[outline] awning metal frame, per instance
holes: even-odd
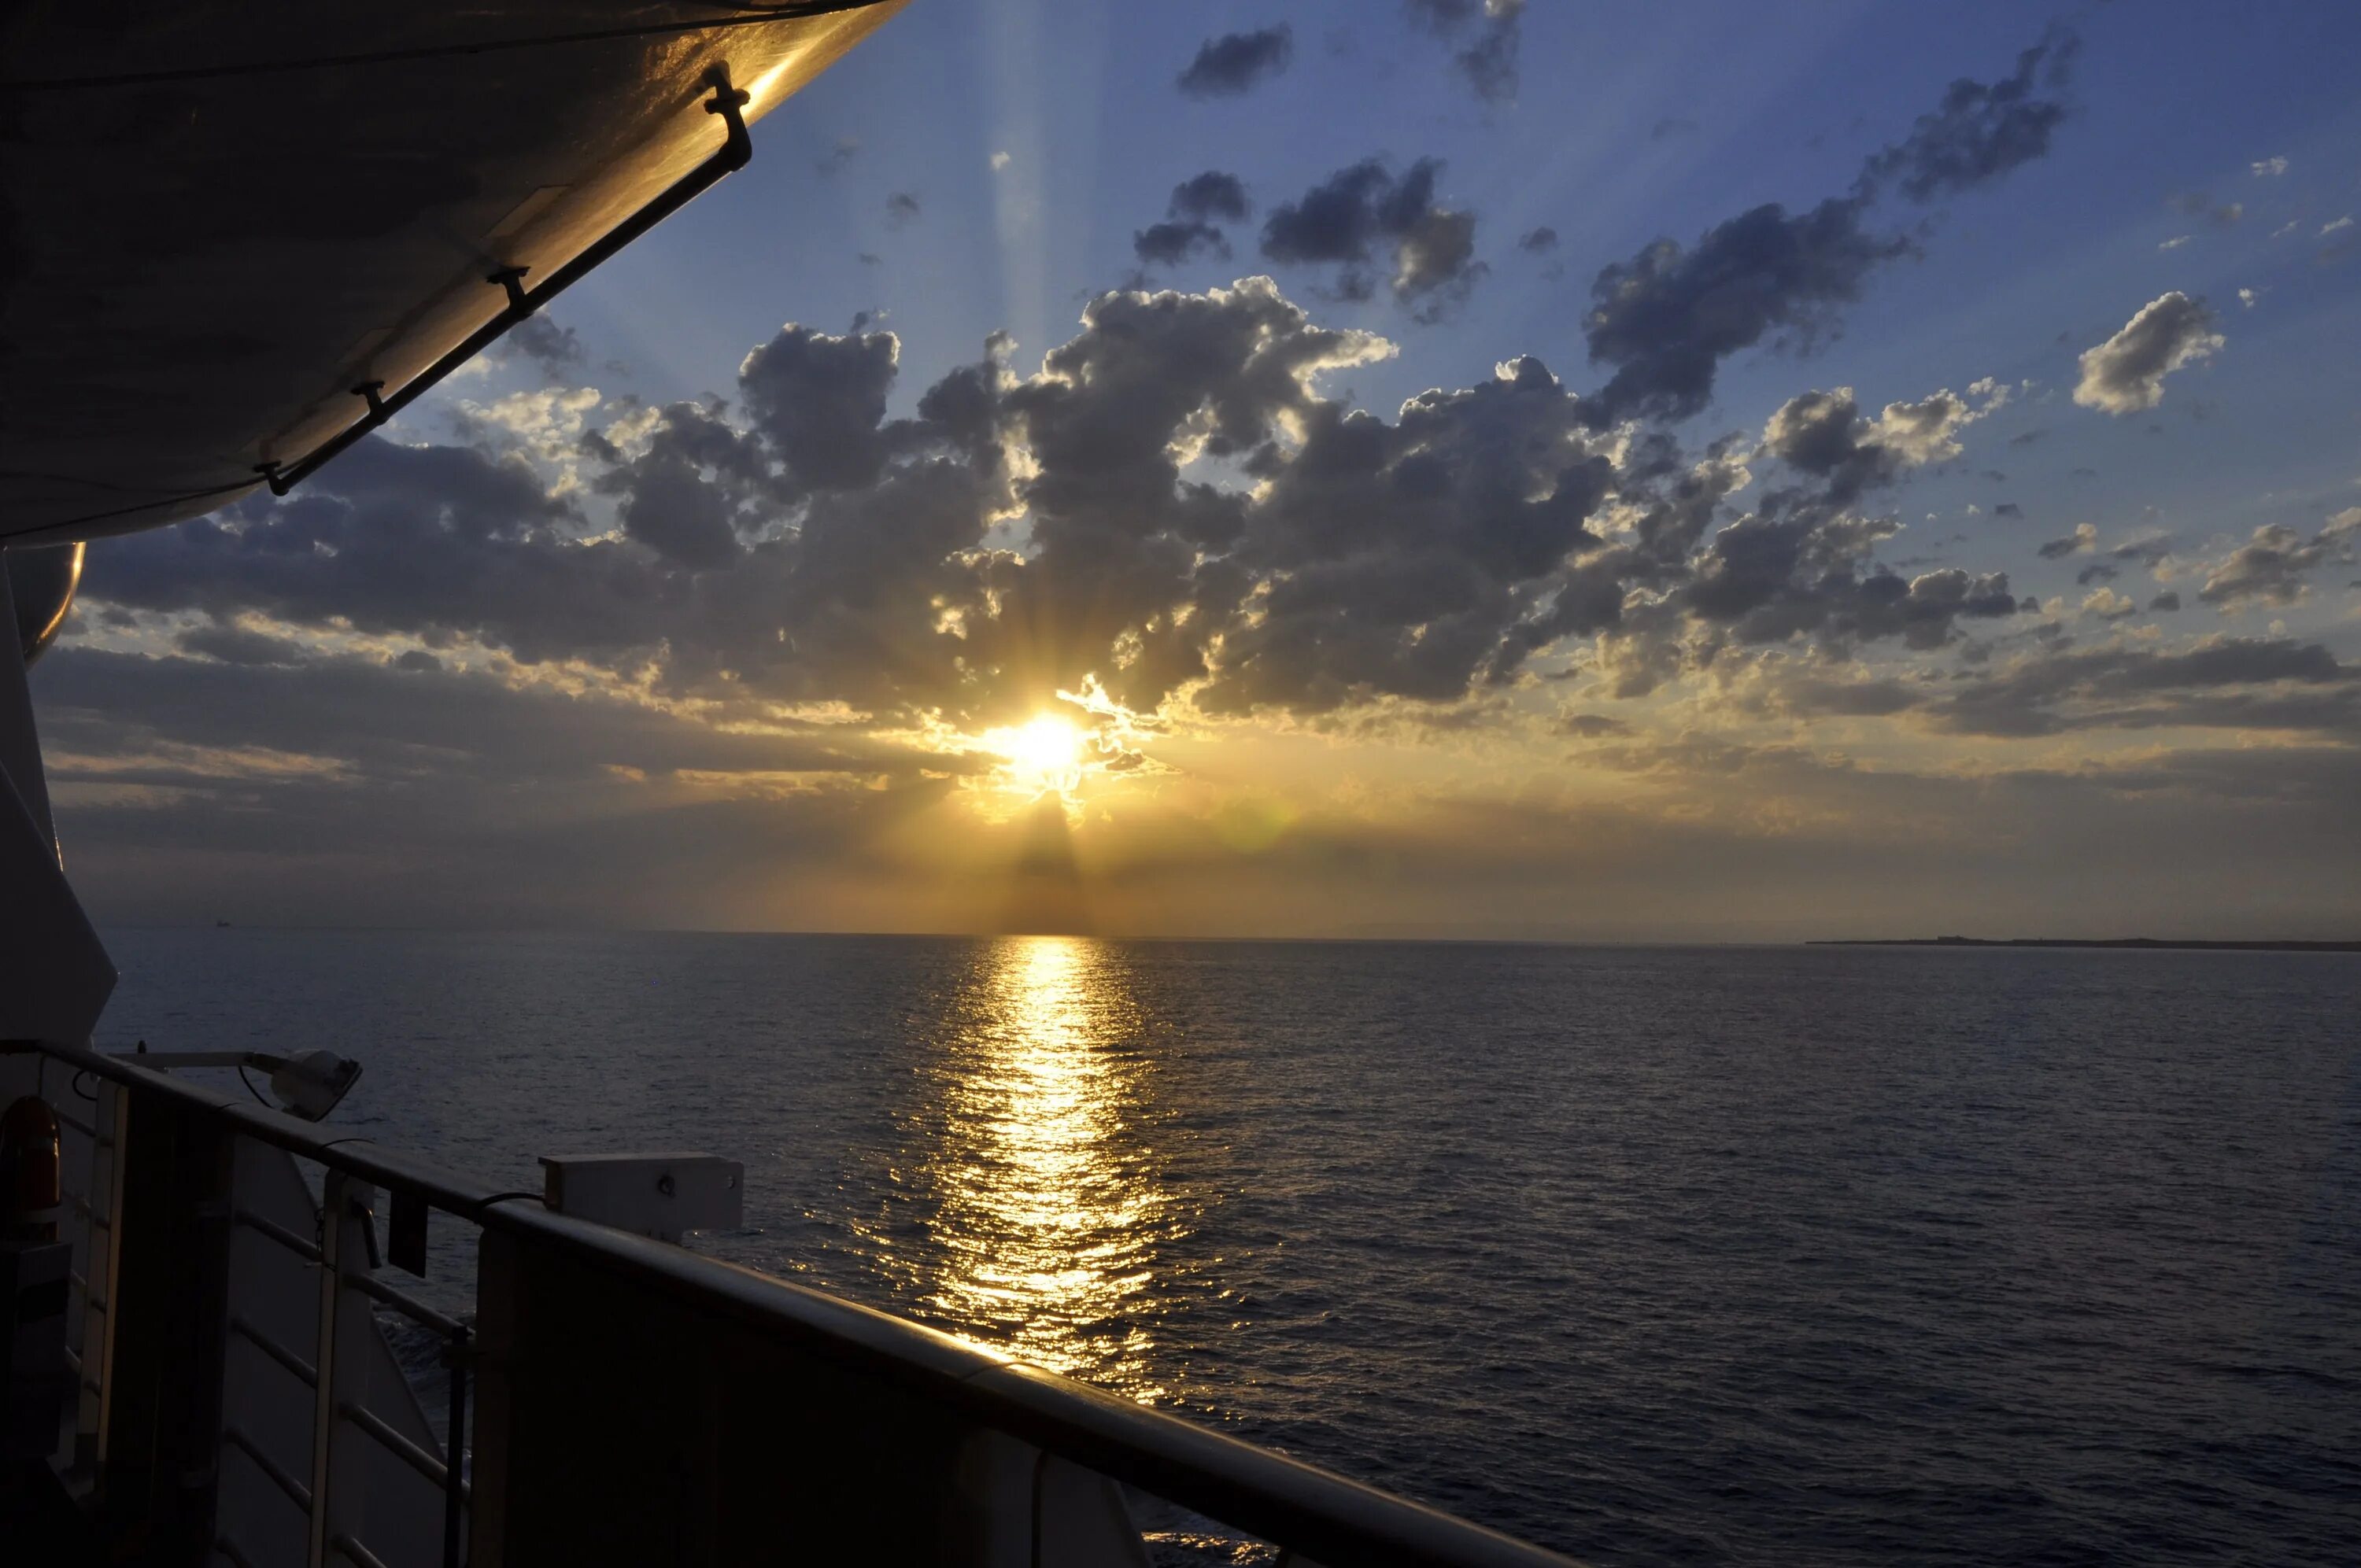
[[[268,460],[255,467],[275,496],[282,497],[330,461],[389,421],[577,281],[715,184],[752,160],[752,143],[741,112],[751,94],[732,85],[727,62],[714,65],[703,78],[713,93],[702,104],[707,113],[721,115],[727,128],[724,142],[718,150],[533,288],[524,287],[525,266],[505,266],[486,276],[486,283],[503,289],[508,302],[501,312],[390,395],[385,395],[382,381],[364,382],[350,390],[365,400],[367,411],[357,421],[290,465]]]

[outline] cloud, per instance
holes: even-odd
[[[1208,170],[1175,186],[1168,205],[1168,216],[1201,220],[1244,221],[1249,214],[1252,204],[1243,182],[1235,174]]]
[[[1600,417],[1687,418],[1707,406],[1720,362],[1765,340],[1806,351],[1835,330],[1841,307],[1857,301],[1872,272],[1918,248],[1907,234],[1874,232],[1867,222],[1871,208],[1888,185],[1922,203],[1992,181],[2047,151],[2065,106],[2035,92],[2061,86],[2076,46],[2070,34],[2057,33],[2020,55],[2014,74],[1990,85],[1958,80],[1906,138],[1867,157],[1853,191],[1794,215],[1779,203],[1766,203],[1711,228],[1689,247],[1664,237],[1597,274],[1585,330],[1592,362],[1615,368],[1594,405]]]
[[[1168,201],[1167,220],[1134,233],[1134,251],[1143,268],[1177,265],[1202,258],[1228,258],[1232,253],[1225,232],[1212,220],[1243,221],[1252,210],[1244,184],[1233,174],[1209,170],[1176,186]]]
[[[2241,288],[2236,291],[2243,308],[2251,309],[2257,305],[2261,294],[2264,291],[2254,288]]]
[[[1547,255],[1555,252],[1560,243],[1560,237],[1554,228],[1544,225],[1532,229],[1518,239],[1519,248],[1530,254]]]
[[[2178,193],[2168,201],[2168,206],[2182,214],[2202,219],[2219,229],[2235,226],[2244,217],[2244,205],[2238,203],[2216,203],[2209,194],[2200,192]]]
[[[1232,253],[1224,230],[1208,223],[1165,221],[1134,232],[1134,254],[1143,266],[1177,266],[1193,259],[1213,258],[1227,260]]]
[[[1524,0],[1405,0],[1414,24],[1454,48],[1453,64],[1480,99],[1496,105],[1514,99],[1518,87],[1518,61]]]
[[[1834,326],[1837,307],[1857,300],[1871,271],[1916,248],[1906,236],[1872,235],[1863,230],[1861,203],[1845,197],[1795,215],[1772,203],[1716,225],[1690,247],[1661,239],[1626,262],[1609,264],[1595,278],[1585,329],[1592,362],[1616,367],[1598,396],[1602,418],[1641,414],[1677,420],[1700,411],[1710,398],[1720,361],[1779,331],[1804,346]]]
[[[916,219],[921,213],[921,203],[915,194],[905,192],[890,193],[885,202],[886,219],[889,226],[898,228]]]
[[[2324,566],[2352,565],[2356,541],[2361,539],[2361,507],[2336,513],[2309,540],[2296,529],[2277,523],[2257,527],[2247,543],[2211,567],[2197,598],[2226,611],[2255,603],[2280,606],[2294,604],[2304,595],[2308,575]]]
[[[1003,171],[1010,166],[1013,160],[1012,155],[1005,150],[995,150],[990,156],[988,160],[990,168],[995,172]]]
[[[2072,533],[2065,537],[2047,542],[2038,547],[2037,554],[2044,560],[2061,559],[2076,554],[2088,553],[2095,547],[2098,530],[2092,523],[2077,524]]]
[[[2180,248],[2191,243],[2191,236],[2183,235],[2160,241],[2157,248],[2160,251],[2169,251]]]
[[[1374,267],[1389,264],[1392,292],[1423,320],[1431,320],[1463,301],[1486,269],[1474,257],[1475,215],[1438,205],[1433,188],[1444,166],[1434,159],[1421,159],[1399,178],[1379,159],[1370,159],[1338,171],[1298,200],[1271,209],[1261,236],[1261,254],[1282,265],[1336,266],[1336,291],[1342,299],[1367,299],[1375,289]]]
[[[2185,366],[2209,357],[2224,346],[2226,339],[2213,329],[2215,318],[2203,303],[2174,290],[2142,307],[2116,334],[2080,356],[2081,377],[2072,397],[2076,403],[2118,416],[2155,408],[2162,400],[2166,375]]]
[[[585,356],[581,344],[573,328],[559,326],[547,314],[536,313],[511,327],[500,338],[500,352],[506,356],[520,356],[533,362],[547,378],[557,379],[578,368]]]
[[[1242,95],[1262,81],[1282,73],[1293,58],[1292,27],[1282,23],[1257,31],[1224,34],[1204,42],[1189,66],[1178,77],[1175,83],[1183,94],[1201,99]]]
[[[2356,222],[2352,215],[2346,214],[2323,225],[2318,234],[2322,237],[2353,228]]]
[[[2283,176],[2289,169],[2289,159],[2282,156],[2276,156],[2253,162],[2250,166],[2251,172],[2255,177],[2274,179]]]
[[[2323,645],[2281,639],[2216,639],[2172,652],[2133,646],[2041,651],[1920,707],[1934,727],[1958,733],[2025,738],[2093,729],[2229,728],[2352,732],[2361,714],[2361,669],[2345,666]]]
[[[1827,501],[1839,506],[1849,504],[1867,490],[1889,483],[1901,470],[1958,456],[1957,432],[1998,404],[1996,400],[1980,411],[1947,389],[1916,402],[1889,402],[1873,421],[1859,413],[1851,387],[1798,394],[1774,411],[1764,430],[1763,448],[1796,469],[1827,481]]]
[[[2108,587],[2103,586],[2093,589],[2081,603],[2080,609],[2082,614],[2103,621],[2117,620],[2140,613],[2137,603]]]
[[[1910,201],[1924,203],[1988,183],[2048,152],[2053,133],[2067,116],[2067,105],[2058,98],[2039,96],[2039,90],[2054,93],[2065,86],[2080,43],[2071,32],[2055,28],[2041,42],[2021,52],[2012,74],[1986,85],[1963,77],[1952,82],[1936,109],[1919,117],[1909,136],[1867,159],[1861,176],[1865,188],[1875,189],[1892,181]]]
[[[831,177],[848,166],[860,150],[862,145],[857,137],[846,134],[836,138],[826,156],[815,163],[815,170],[824,177]]]
[[[2181,596],[2176,591],[2168,590],[2158,593],[2150,599],[2148,608],[2151,612],[2176,612],[2182,609]]]

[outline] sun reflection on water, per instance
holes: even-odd
[[[988,948],[963,994],[938,1069],[937,1124],[918,1174],[934,1204],[929,1240],[938,1251],[921,1290],[925,1304],[969,1332],[1006,1345],[1024,1358],[1147,1402],[1164,1392],[1152,1372],[1159,1253],[1176,1235],[1177,1216],[1144,1126],[1147,1063],[1137,1047],[1137,1011],[1116,959],[1088,939],[1044,937],[1003,939]]]

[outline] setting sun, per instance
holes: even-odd
[[[1028,795],[1071,791],[1080,784],[1088,737],[1072,722],[1053,715],[1042,715],[1019,727],[994,732],[985,738],[988,745],[1006,758],[1006,782],[1011,788]]]

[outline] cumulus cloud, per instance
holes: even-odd
[[[2289,159],[2283,156],[2275,156],[2268,159],[2255,161],[2250,166],[2251,173],[2257,178],[2276,179],[2284,175],[2289,169]]]
[[[1283,72],[1293,58],[1292,27],[1282,23],[1260,30],[1224,34],[1204,42],[1189,66],[1177,77],[1176,85],[1182,93],[1198,99],[1240,96],[1261,82]]]
[[[1405,0],[1409,13],[1416,26],[1454,48],[1453,64],[1477,95],[1488,103],[1499,104],[1514,99],[1518,86],[1518,61],[1524,0]]]
[[[2098,531],[2093,523],[2078,524],[2070,535],[2047,542],[2038,547],[2037,554],[2045,560],[2061,559],[2073,554],[2088,553],[2095,547]]]
[[[1916,401],[1887,403],[1873,421],[1859,412],[1851,387],[1832,389],[1798,394],[1773,412],[1764,430],[1763,449],[1795,468],[1827,481],[1827,499],[1835,505],[1849,504],[1867,490],[1890,481],[1902,470],[1959,455],[1958,432],[1998,405],[2001,395],[1994,389],[1981,409],[1946,389]]]
[[[2248,542],[2210,568],[2198,598],[2226,611],[2256,603],[2276,606],[2291,605],[2303,597],[2310,574],[2324,566],[2351,565],[2356,541],[2361,541],[2361,508],[2353,508],[2332,517],[2309,539],[2297,529],[2276,523],[2257,527]]]
[[[1475,214],[1440,206],[1434,192],[1443,166],[1434,159],[1422,159],[1398,177],[1379,159],[1370,159],[1338,171],[1298,200],[1271,209],[1261,236],[1261,255],[1282,265],[1334,266],[1336,292],[1345,299],[1366,299],[1375,291],[1377,268],[1389,267],[1392,293],[1426,320],[1462,302],[1485,269],[1474,257]]]
[[[2211,356],[2224,345],[2226,339],[2213,329],[2215,317],[2202,302],[2174,290],[2138,310],[2120,332],[2080,356],[2081,377],[2072,397],[2077,404],[2118,416],[2152,409],[2163,400],[2165,377],[2176,370]]]

